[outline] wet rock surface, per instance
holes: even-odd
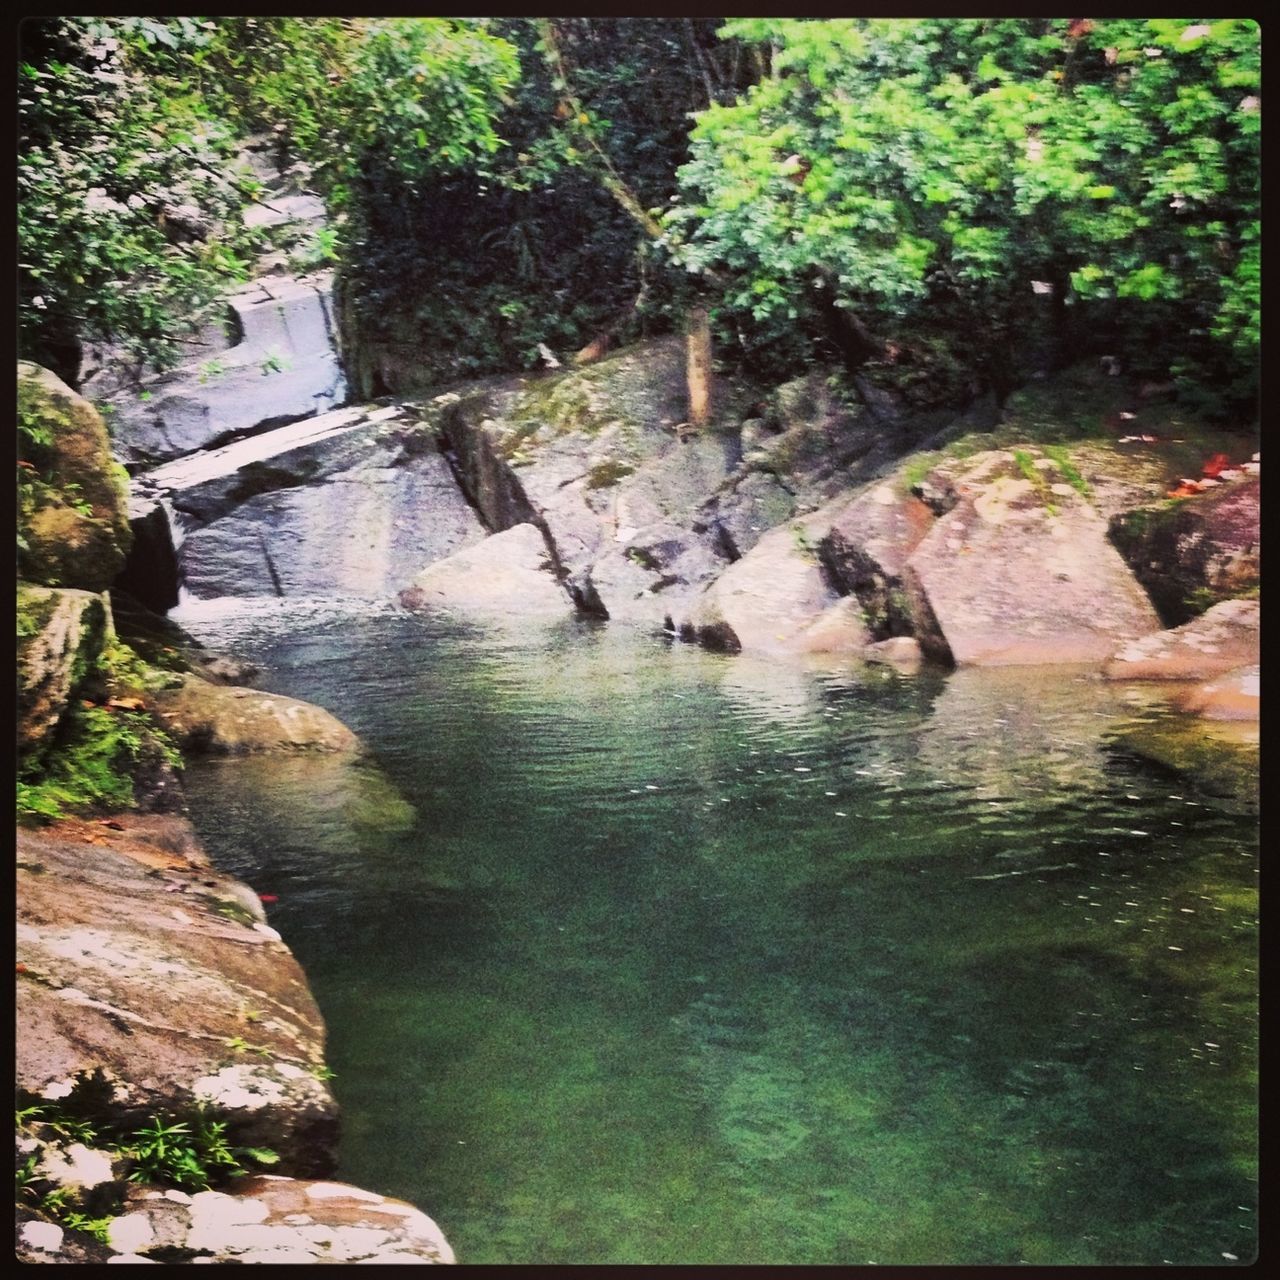
[[[1112,679],[1203,680],[1258,661],[1260,657],[1260,602],[1252,599],[1226,601],[1214,606],[1201,616],[1179,627],[1158,632],[1127,644],[1104,665],[1103,674]]]
[[[109,1110],[121,1119],[181,1111],[203,1101],[223,1109],[237,1142],[274,1149],[290,1171],[323,1176],[332,1170],[337,1106],[315,1071],[323,1064],[324,1027],[301,970],[275,931],[265,924],[261,903],[249,888],[211,868],[185,818],[124,813],[108,820],[68,819],[51,829],[18,832],[17,1014],[22,1031],[17,1054],[17,1085],[35,1098],[64,1098],[79,1076],[101,1070],[111,1086]]]
[[[1210,720],[1233,721],[1257,721],[1260,713],[1260,666],[1256,664],[1239,668],[1199,685],[1179,699],[1181,708]]]
[[[239,755],[260,752],[355,752],[360,744],[354,733],[323,708],[280,695],[239,687],[213,683],[191,673],[176,678],[177,684],[153,694],[153,709],[158,719],[184,752]]]

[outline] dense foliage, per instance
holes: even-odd
[[[694,271],[715,267],[730,281],[723,303],[749,346],[794,356],[805,341],[826,340],[853,361],[948,366],[926,347],[933,339],[957,365],[1000,387],[1016,377],[1017,335],[1035,324],[1037,297],[1054,296],[1064,354],[1079,354],[1082,338],[1121,355],[1134,373],[1215,381],[1239,401],[1251,398],[1258,345],[1260,54],[1258,24],[1245,20],[805,20],[751,19],[727,23],[726,34],[771,50],[771,74],[735,101],[703,112],[693,132],[693,159],[681,172],[682,202],[666,219],[679,259]]]
[[[234,141],[227,126],[209,113],[182,60],[208,41],[212,23],[136,18],[74,22],[63,19],[24,22],[19,77],[19,328],[21,353],[74,380],[82,340],[120,339],[136,356],[166,363],[179,357],[182,339],[195,331],[227,283],[245,272],[250,245],[238,216],[248,193],[228,164]]]
[[[254,189],[229,163],[235,137],[266,130],[331,203],[348,301],[367,334],[418,349],[430,375],[441,378],[527,366],[607,335],[619,340],[674,324],[697,294],[715,306],[723,349],[780,376],[816,358],[835,359],[929,399],[949,399],[984,384],[1003,391],[1040,364],[1106,351],[1137,374],[1207,389],[1237,411],[1254,399],[1259,332],[1260,31],[1245,19],[605,19],[115,18],[27,22],[20,74],[21,327],[24,351],[65,371],[76,339],[114,335],[150,357],[169,357],[219,283],[243,271],[251,247],[235,215]]]

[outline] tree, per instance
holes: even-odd
[[[1083,317],[1073,328],[1126,346],[1131,368],[1176,375],[1186,384],[1208,378],[1237,406],[1254,395],[1257,348],[1259,199],[1259,31],[1251,20],[1184,22],[1165,20],[746,19],[726,23],[723,34],[769,51],[770,74],[731,103],[702,111],[692,133],[692,159],[680,172],[681,201],[664,219],[674,255],[690,270],[728,275],[721,315],[736,328],[745,352],[791,365],[818,349],[854,365],[909,378],[914,366],[942,387],[974,375],[1004,391],[1018,375],[1007,356],[1034,314],[1036,290],[1054,289],[1062,318]]]

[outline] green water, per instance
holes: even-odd
[[[242,620],[212,637],[264,660],[263,686],[321,702],[355,727],[416,817],[378,779],[327,761],[230,761],[189,771],[192,814],[217,861],[278,900],[270,916],[303,963],[328,1024],[335,1090],[345,1112],[340,1177],[421,1204],[441,1225],[464,1263],[1223,1264],[1256,1251],[1257,827],[1250,809],[1133,754],[1125,742],[1161,713],[1080,674],[1021,670],[904,677],[880,667],[795,670],[590,626],[564,625],[515,640],[393,615],[277,627]]]

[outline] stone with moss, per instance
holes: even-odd
[[[1109,528],[1110,538],[1146,588],[1167,626],[1178,626],[1223,600],[1246,596],[1260,585],[1260,482],[1255,478],[1224,483],[1207,494],[1145,506],[1113,517]]]
[[[81,590],[61,590],[19,582],[17,594],[17,685],[19,754],[24,760],[33,756],[50,739],[73,699],[94,671],[111,631],[110,613],[104,596]]]
[[[41,584],[100,592],[107,589],[124,564],[131,537],[127,511],[127,483],[118,465],[113,461],[107,430],[97,409],[48,370],[29,362],[18,362],[19,509],[19,572],[26,580]]]

